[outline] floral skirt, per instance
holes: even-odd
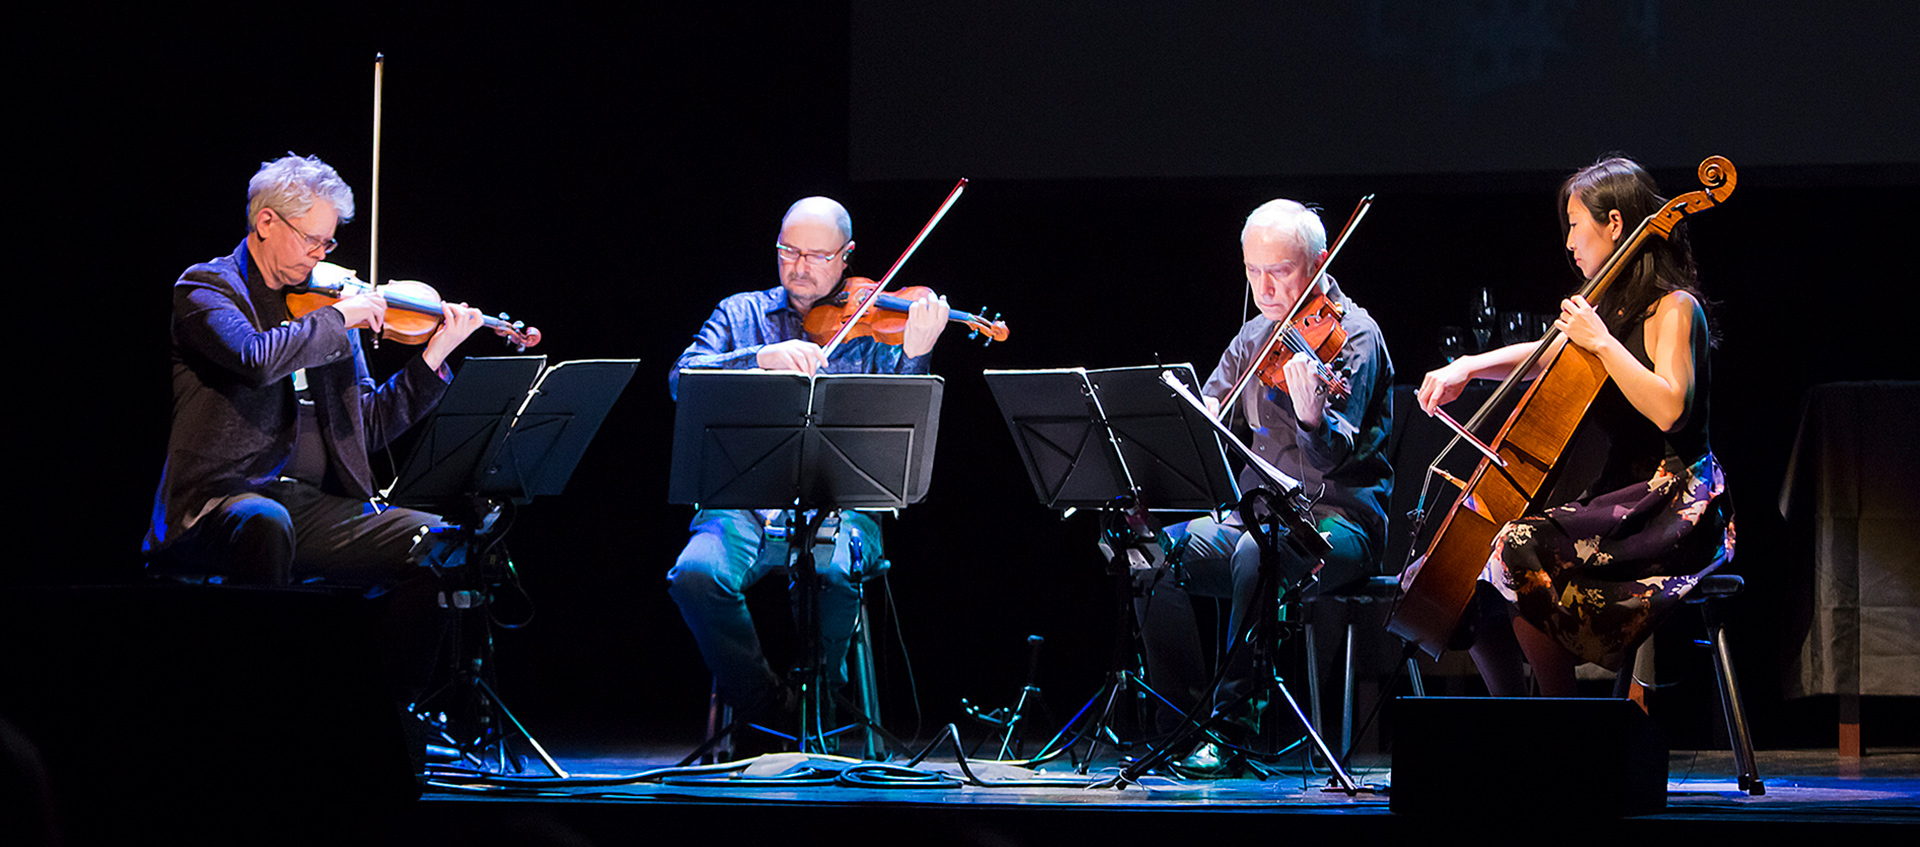
[[[1733,509],[1722,470],[1710,452],[1688,466],[1670,458],[1651,480],[1513,521],[1501,530],[1482,578],[1514,605],[1518,614],[1581,659],[1618,671],[1631,647],[1705,576],[1732,558],[1734,547]]]

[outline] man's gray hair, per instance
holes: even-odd
[[[1290,236],[1294,244],[1301,249],[1308,261],[1313,261],[1326,249],[1327,239],[1324,224],[1316,213],[1296,201],[1284,199],[1275,199],[1261,205],[1247,217],[1241,236],[1242,244],[1246,242],[1249,233],[1256,229],[1270,231]]]
[[[342,224],[352,219],[355,210],[352,190],[332,167],[315,156],[300,157],[290,152],[286,156],[263,164],[250,180],[248,191],[248,231],[253,232],[261,208],[271,208],[283,218],[298,218],[306,215],[315,202],[323,199],[333,206]]]
[[[810,196],[797,201],[790,206],[782,220],[782,230],[792,220],[798,217],[830,220],[835,224],[844,243],[852,240],[850,215],[843,205],[833,199],[822,196]]]

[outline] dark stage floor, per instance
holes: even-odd
[[[1333,836],[1374,835],[1400,837],[1433,830],[1471,829],[1518,803],[1537,811],[1581,808],[1581,797],[1557,796],[1552,785],[1488,785],[1486,807],[1445,819],[1412,818],[1389,811],[1393,775],[1390,760],[1360,762],[1351,773],[1367,790],[1355,796],[1327,789],[1327,770],[1304,771],[1297,755],[1282,764],[1282,772],[1267,779],[1180,780],[1153,775],[1126,789],[1085,787],[1119,772],[1118,756],[1105,752],[1085,777],[1062,761],[1034,770],[974,763],[972,771],[985,785],[943,781],[940,787],[870,787],[841,784],[783,785],[757,779],[719,786],[607,780],[674,765],[692,746],[569,740],[550,744],[552,753],[575,778],[505,788],[474,785],[431,788],[421,804],[422,815],[451,822],[484,820],[586,839],[552,843],[625,843],[639,832],[616,823],[625,814],[633,827],[719,826],[721,832],[777,834],[784,829],[881,819],[907,827],[916,841],[1000,844],[1071,838],[1177,837],[1215,826],[1251,825]],[[1615,820],[1580,820],[1576,811],[1559,820],[1575,826],[1574,840],[1640,832],[1677,836],[1696,831],[1722,834],[1815,826],[1832,836],[1875,842],[1902,826],[1920,823],[1920,749],[1874,750],[1846,775],[1833,751],[1763,751],[1758,758],[1766,794],[1752,797],[1738,788],[1731,752],[1678,750],[1670,754],[1666,813]],[[764,758],[746,773],[768,777],[809,767],[802,756]],[[929,757],[920,769],[964,779],[949,746]]]

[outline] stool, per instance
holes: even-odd
[[[866,599],[863,592],[847,658],[850,680],[855,686],[856,700],[862,712],[875,724],[881,723],[880,708]],[[733,722],[731,707],[726,704],[715,681],[711,686],[707,716],[706,737],[710,739]],[[864,730],[865,750],[868,758],[878,758],[886,749],[877,730],[867,726]],[[716,761],[716,750],[711,750],[699,758],[704,765]],[[726,744],[714,746],[732,753],[731,740]]]
[[[862,588],[847,658],[850,681],[854,684],[857,706],[872,725],[863,725],[864,749],[868,758],[877,758],[886,751],[881,733],[872,727],[881,722],[879,697],[877,688],[865,584],[884,576],[891,568],[891,560],[879,559],[869,568],[864,566],[863,537],[856,529],[850,527],[849,553],[853,568],[852,577]],[[721,730],[733,724],[732,709],[725,701],[715,681],[710,687],[705,738],[709,740],[686,764],[697,758],[703,764],[713,764],[722,749],[730,756],[734,750],[731,736],[722,744],[714,744],[713,740]],[[816,555],[831,555],[832,535],[821,538]],[[769,527],[770,538],[784,536]]]
[[[1343,636],[1342,719],[1339,749],[1343,757],[1351,751],[1355,705],[1355,666],[1357,626],[1350,608],[1343,608],[1346,623]],[[1309,611],[1323,603],[1334,603],[1346,607],[1355,604],[1391,603],[1398,596],[1399,580],[1394,576],[1376,576],[1334,592],[1323,592],[1310,599],[1308,605]],[[1305,632],[1308,684],[1312,720],[1315,727],[1325,738],[1325,729],[1322,716],[1317,650],[1314,637],[1313,615],[1310,611]],[[1405,660],[1414,695],[1425,697],[1424,687],[1417,663],[1411,655]]]
[[[1703,578],[1685,598],[1687,604],[1701,606],[1709,640],[1701,644],[1711,649],[1717,686],[1729,734],[1730,746],[1734,755],[1740,789],[1753,796],[1765,795],[1764,784],[1758,774],[1749,726],[1732,664],[1725,628],[1726,604],[1744,589],[1744,578],[1731,574],[1714,574]],[[1614,695],[1626,699],[1636,678],[1633,669],[1630,665],[1616,679]]]

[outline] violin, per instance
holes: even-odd
[[[443,302],[437,292],[426,283],[410,280],[395,280],[377,287],[358,278],[353,271],[328,262],[316,264],[308,283],[287,292],[286,303],[290,314],[296,319],[348,297],[377,292],[384,298],[388,309],[381,336],[408,345],[424,345],[444,320]],[[504,313],[497,317],[483,317],[484,325],[503,337],[522,351],[539,343],[542,336],[538,329],[510,319]]]
[[[913,302],[934,293],[926,287],[907,287],[895,294],[881,293],[870,308],[859,315],[847,337],[872,336],[882,344],[901,345],[904,341],[908,310]],[[865,277],[847,277],[839,292],[812,306],[805,319],[804,327],[810,341],[823,345],[846,326],[854,311],[854,305],[866,300],[879,283]],[[949,320],[969,326],[969,338],[986,335],[986,343],[1006,340],[1009,331],[1005,322],[998,319],[950,309]]]

